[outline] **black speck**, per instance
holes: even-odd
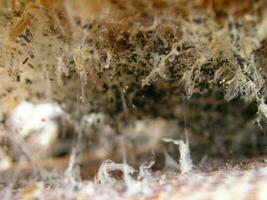
[[[28,56],[23,62],[22,64],[26,64],[29,58]]]
[[[30,63],[28,63],[28,66],[33,69],[35,67]]]
[[[16,80],[17,78],[17,82],[20,82],[20,75],[17,75]]]
[[[31,85],[32,83],[32,81],[31,80],[27,78],[26,80],[25,78],[25,82],[27,85]]]

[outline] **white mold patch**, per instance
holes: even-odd
[[[48,148],[51,144],[55,142],[58,136],[59,129],[58,124],[56,120],[65,114],[59,105],[52,103],[45,103],[35,104],[25,101],[17,105],[14,110],[10,114],[8,120],[8,127],[12,133],[17,134],[22,138],[26,140],[33,140],[33,145],[40,148]]]
[[[186,141],[187,142],[185,142],[181,140],[177,140],[166,138],[162,140],[168,143],[172,143],[178,146],[179,146],[180,158],[179,160],[180,168],[182,174],[187,173],[191,171],[193,167],[192,161],[190,153],[188,137]]]

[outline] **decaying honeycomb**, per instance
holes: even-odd
[[[190,147],[193,163],[199,163],[202,158],[257,157],[266,154],[267,139],[265,134],[267,113],[266,97],[267,93],[266,81],[267,31],[267,0],[195,0],[191,1],[181,0],[54,0],[0,0],[0,111],[1,129],[0,169],[12,170],[21,169],[30,169],[40,166],[53,168],[46,159],[68,157],[74,148],[85,163],[89,160],[93,174],[97,169],[91,160],[113,159],[118,161],[125,156],[130,165],[138,166],[153,152],[155,159],[160,160],[155,168],[163,169],[162,161],[177,155],[177,149],[163,141],[187,141]],[[60,160],[58,165],[66,167],[66,162]],[[178,164],[172,161],[172,167],[177,168]],[[23,165],[28,159],[32,163]],[[185,143],[177,142],[180,147]],[[181,158],[184,149],[180,149]]]

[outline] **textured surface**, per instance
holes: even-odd
[[[265,68],[264,40],[266,35],[265,1],[252,2],[248,0],[243,2],[205,1],[194,1],[187,3],[180,1],[120,1],[57,1],[53,3],[46,1],[31,1],[27,3],[21,0],[7,2],[2,0],[1,31],[1,81],[1,109],[5,118],[16,104],[23,100],[28,100],[32,102],[55,101],[70,114],[78,127],[88,135],[93,135],[81,121],[93,115],[105,115],[105,126],[111,126],[114,133],[120,134],[126,132],[141,121],[145,123],[159,120],[172,127],[167,136],[178,138],[183,138],[184,121],[188,121],[187,128],[191,138],[191,147],[202,154],[206,153],[203,149],[209,149],[208,153],[226,155],[232,152],[249,156],[264,153],[263,131],[253,121],[265,122],[260,116],[256,119],[258,106],[263,103],[266,95],[265,78],[262,72]],[[253,151],[247,152],[247,148],[253,148]],[[94,135],[93,140],[100,141]]]
[[[197,165],[207,158],[220,165],[218,160],[238,160],[242,158],[258,157],[267,153],[266,125],[267,113],[266,96],[267,0],[261,0],[196,0],[192,1],[176,0],[74,0],[9,0],[0,0],[0,145],[0,166],[5,195],[13,194],[11,188],[15,188],[14,195],[36,192],[37,197],[51,195],[52,199],[70,189],[69,197],[83,195],[83,187],[87,192],[84,197],[97,197],[103,189],[103,196],[112,191],[118,198],[133,192],[144,192],[142,198],[149,194],[150,198],[165,196],[188,198],[203,198],[243,196],[248,199],[256,199],[266,196],[262,190],[265,186],[266,170],[264,164],[258,168],[256,163],[252,164],[254,169],[235,168],[231,167],[207,172],[196,167],[196,172],[185,175],[176,174],[169,176],[164,169],[169,167],[182,172],[189,170],[176,162],[170,156],[183,160],[183,141],[186,134],[193,163]],[[146,161],[153,151],[155,164],[151,170],[161,170],[159,174],[149,173],[150,179],[124,179],[125,183],[117,183],[112,187],[79,180],[94,176],[102,160],[111,159],[119,163],[127,157],[127,163],[136,168]],[[10,173],[19,175],[13,185],[7,187]],[[172,145],[163,142],[163,141],[179,141],[180,152]],[[77,170],[72,171],[75,164],[80,164],[82,177]],[[122,171],[122,164],[117,164],[117,168],[119,178]],[[56,169],[63,173],[49,175],[51,170]],[[207,183],[198,187],[200,182]],[[113,180],[107,172],[108,179]],[[207,168],[212,166],[206,162]]]
[[[239,166],[231,167],[230,166],[221,168],[211,172],[189,172],[191,173],[181,175],[174,172],[162,173],[153,173],[147,172],[146,176],[142,179],[130,181],[126,184],[118,182],[111,186],[109,185],[98,185],[91,182],[76,183],[70,180],[63,182],[55,187],[46,188],[43,182],[31,184],[19,191],[16,198],[29,199],[33,198],[42,200],[45,195],[45,199],[130,199],[198,199],[196,200],[216,199],[229,200],[237,198],[241,200],[262,200],[266,199],[266,182],[267,174],[266,163],[261,163],[251,163],[247,167],[247,163],[243,163]]]

